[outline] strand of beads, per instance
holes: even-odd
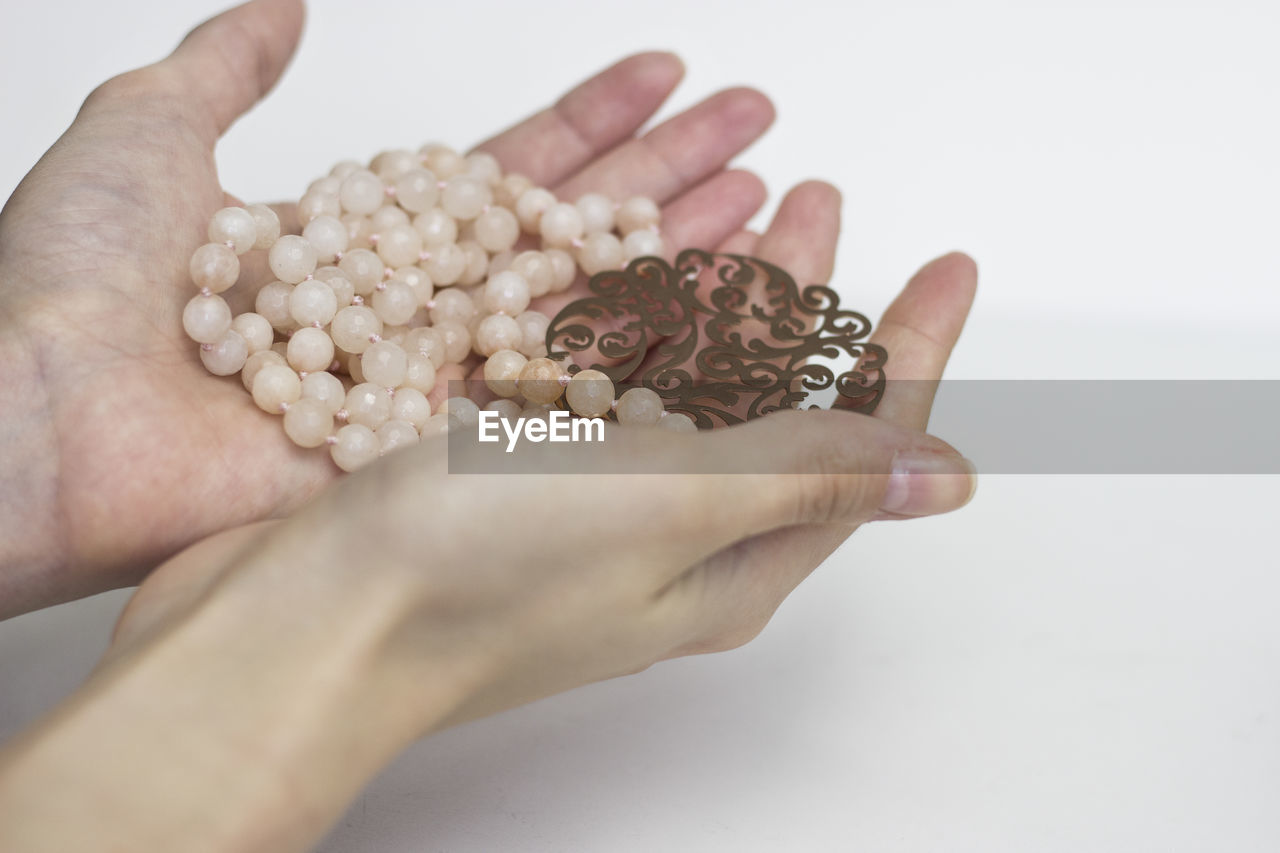
[[[208,371],[219,376],[238,374],[257,407],[282,416],[285,434],[300,447],[328,447],[335,464],[349,472],[394,449],[478,420],[477,402],[464,397],[447,398],[434,413],[428,399],[443,365],[482,363],[485,385],[499,398],[485,406],[507,417],[540,416],[563,401],[572,412],[587,417],[614,416],[622,424],[655,424],[678,430],[694,429],[689,417],[664,412],[656,392],[634,387],[615,400],[613,383],[599,371],[582,370],[569,377],[545,349],[548,316],[530,308],[532,300],[569,289],[580,269],[588,275],[622,266],[637,257],[663,254],[659,208],[650,198],[634,197],[619,204],[597,193],[567,203],[518,173],[504,174],[495,158],[481,151],[464,157],[445,145],[427,144],[418,151],[396,150],[381,153],[367,165],[345,160],[310,185],[297,206],[301,235],[283,234],[276,213],[264,205],[222,208],[211,217],[207,242],[192,253],[190,275],[199,292],[184,307],[183,324]],[[265,250],[273,279],[258,290],[253,311],[234,315],[222,295],[240,279],[240,255]]]

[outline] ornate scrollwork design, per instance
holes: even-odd
[[[866,316],[840,307],[838,294],[828,287],[812,284],[801,289],[786,271],[757,257],[686,249],[670,264],[658,257],[637,258],[624,269],[599,272],[588,281],[591,295],[568,304],[550,323],[545,341],[553,359],[573,355],[572,373],[582,362],[606,374],[616,383],[642,384],[660,394],[668,411],[686,412],[700,428],[736,423],[780,409],[801,407],[811,393],[834,388],[837,407],[870,414],[882,398],[886,381],[883,369],[888,356],[883,347],[865,342],[872,325]],[[854,368],[838,375],[820,360],[843,356],[853,357]]]

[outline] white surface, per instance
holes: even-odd
[[[1273,526],[1277,478],[992,478],[964,514],[864,530],[802,588],[756,644],[729,655],[676,662],[443,734],[409,751],[358,801],[323,848],[327,851],[516,850],[1102,850],[1265,851],[1280,845],[1280,659]],[[249,199],[291,196],[338,158],[436,137],[467,145],[544,102],[586,72],[633,48],[674,47],[686,57],[690,75],[664,116],[723,84],[756,83],[778,101],[780,124],[744,158],[775,191],[810,175],[829,178],[846,190],[846,233],[836,286],[874,316],[918,262],[955,247],[971,251],[983,266],[979,300],[952,376],[1278,377],[1280,185],[1280,119],[1274,107],[1280,10],[1274,3],[678,3],[363,3],[315,2],[299,60],[269,102],[235,127],[218,152],[226,186]],[[0,189],[7,193],[102,77],[158,56],[217,2],[138,0],[127,5],[49,0],[7,9],[0,33]],[[65,694],[91,663],[124,596],[118,593],[0,624],[0,735],[8,734]],[[420,92],[417,110],[394,112],[407,80]],[[323,136],[298,129],[322,121]]]

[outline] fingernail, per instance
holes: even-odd
[[[889,481],[881,506],[881,511],[901,515],[924,516],[948,512],[959,508],[971,499],[977,487],[977,470],[970,460],[954,454],[913,451],[899,451],[893,458]]]

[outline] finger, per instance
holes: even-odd
[[[750,255],[754,254],[761,235],[757,232],[748,229],[740,231],[732,235],[721,243],[716,250],[718,253]]]
[[[173,53],[156,67],[172,76],[182,95],[180,102],[185,116],[210,147],[238,117],[250,109],[273,87],[291,58],[300,37],[304,16],[302,0],[252,0],[212,18],[191,31]]]
[[[889,355],[885,368],[887,383],[884,395],[874,413],[877,418],[915,429],[926,429],[937,385],[967,317],[977,287],[977,268],[973,260],[962,253],[950,253],[929,263],[916,274],[886,311],[870,340],[886,348]]]
[[[765,186],[758,177],[747,171],[731,170],[718,173],[670,202],[663,211],[663,233],[668,255],[672,257],[681,250],[691,247],[713,249],[740,231],[747,221],[757,213],[766,200]]]
[[[587,166],[553,190],[558,197],[572,202],[586,192],[598,192],[618,200],[635,195],[646,195],[662,203],[685,191],[719,169],[761,135],[773,121],[775,114],[772,104],[762,93],[747,88],[735,88],[718,93],[654,128],[642,137],[623,144]]]
[[[835,255],[840,228],[841,195],[833,185],[819,181],[809,181],[800,184],[790,191],[782,201],[770,225],[760,239],[755,249],[755,255],[789,272],[801,288],[809,284],[828,282],[834,269]]]
[[[548,186],[561,181],[597,156],[633,134],[662,104],[684,75],[683,65],[673,53],[649,52],[628,57],[577,86],[553,105],[478,146],[496,157],[506,171],[522,173],[539,185]]]

